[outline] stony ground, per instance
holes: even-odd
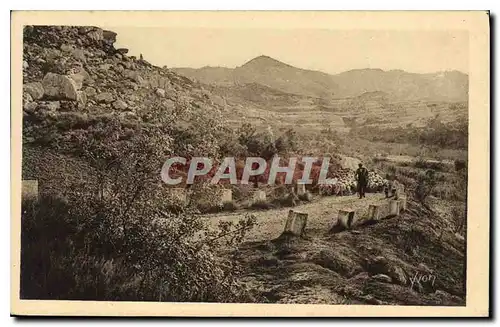
[[[370,203],[385,201],[382,194],[370,194],[360,201],[356,196],[336,197],[324,197],[292,209],[309,214],[305,238],[292,238],[280,236],[285,224],[289,208],[252,212],[257,218],[258,226],[246,236],[246,240],[235,253],[245,268],[242,280],[254,295],[256,302],[293,303],[408,305],[465,305],[465,244],[463,238],[458,237],[449,229],[447,220],[441,220],[415,203],[409,201],[409,210],[400,216],[357,227],[353,230],[334,233],[329,230],[335,221],[339,209],[350,208],[362,213]],[[210,222],[214,228],[219,221],[236,220],[244,216],[245,212],[209,216]]]

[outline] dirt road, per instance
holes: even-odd
[[[245,217],[246,214],[254,214],[257,219],[257,225],[246,236],[245,241],[253,241],[270,240],[279,236],[283,231],[289,210],[293,210],[308,213],[308,221],[306,230],[324,230],[325,232],[336,222],[339,209],[351,209],[357,211],[358,216],[363,215],[368,208],[369,204],[386,201],[384,193],[367,194],[365,199],[359,199],[357,195],[346,196],[336,197],[338,196],[317,197],[311,202],[299,205],[292,208],[285,208],[255,211],[243,211],[230,214],[219,214],[207,216],[210,220],[210,224],[215,229],[220,221],[236,221]]]

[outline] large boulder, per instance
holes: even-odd
[[[97,93],[96,89],[92,87],[86,87],[84,90],[85,94],[86,92],[87,97],[94,97]]]
[[[77,85],[72,79],[67,76],[53,73],[47,73],[44,77],[42,83],[44,91],[44,97],[55,100],[77,100],[78,95],[77,92]]]
[[[122,73],[124,76],[133,81],[141,85],[143,85],[146,83],[145,81],[140,74],[136,71],[125,69]]]
[[[99,28],[94,28],[93,30],[89,31],[86,35],[90,38],[95,41],[100,41],[104,39],[104,37],[103,30]]]
[[[116,50],[117,52],[123,55],[127,54],[129,50],[126,48],[120,48]]]
[[[384,274],[391,277],[392,281],[397,284],[404,285],[407,283],[407,277],[405,272],[396,262],[388,260],[385,256],[378,256],[373,258],[368,258],[366,261],[366,270],[372,275]]]
[[[78,29],[79,34],[86,34],[92,30],[93,28],[89,26],[83,26]]]
[[[33,99],[31,95],[25,92],[23,92],[23,104],[25,104],[33,102]]]
[[[371,277],[372,279],[381,282],[388,283],[392,283],[392,278],[384,274],[376,274]]]
[[[78,91],[78,97],[77,99],[78,105],[80,108],[84,108],[87,102],[87,97],[86,93],[82,91]]]
[[[107,92],[103,92],[103,93],[98,94],[95,98],[97,102],[102,103],[110,103],[114,101],[114,97],[111,93]]]
[[[27,93],[23,93],[23,110],[27,112],[33,112],[38,106],[37,102],[34,102],[31,96]]]
[[[165,90],[160,88],[159,88],[157,89],[156,90],[156,94],[161,97],[165,97]]]
[[[61,105],[59,101],[49,101],[44,103],[43,108],[50,111],[56,111],[60,109],[61,107]]]
[[[124,110],[128,108],[128,107],[127,103],[119,99],[114,102],[113,103],[113,107],[118,110]]]
[[[82,63],[86,63],[87,62],[85,54],[85,51],[81,49],[74,49],[71,54],[72,54],[73,58],[74,58],[82,62]]]
[[[108,41],[107,42],[112,44],[112,43],[116,42],[116,39],[117,33],[107,30],[102,31],[101,29],[101,32],[104,40]]]
[[[31,83],[27,83],[23,85],[23,91],[28,94],[33,98],[31,99],[37,100],[42,98],[44,94],[44,89],[42,83],[38,82],[33,82]]]
[[[70,74],[69,77],[70,78],[73,80],[76,86],[77,90],[79,90],[83,87],[83,83],[85,79],[85,76],[82,74],[78,73],[76,74]]]
[[[67,44],[63,44],[60,46],[60,50],[63,52],[70,53],[75,49],[73,45]]]
[[[61,57],[61,55],[62,55],[60,50],[51,48],[43,48],[40,56],[46,60],[52,61],[57,59]]]
[[[98,69],[102,71],[108,71],[112,66],[111,64],[107,63],[103,64],[101,64]]]

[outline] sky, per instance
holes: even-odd
[[[266,55],[283,62],[300,68],[316,70],[334,74],[353,69],[378,68],[385,70],[399,69],[416,73],[431,73],[441,71],[457,70],[468,74],[468,32],[459,30],[426,31],[378,30],[338,30],[316,29],[269,29],[199,28],[129,27],[120,26],[107,28],[118,33],[115,48],[129,48],[129,55],[138,56],[141,52],[146,60],[157,66],[198,68],[205,66],[218,66],[234,68],[260,55]]]

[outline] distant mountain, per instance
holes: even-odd
[[[194,79],[206,84],[212,84],[223,85],[257,83],[287,93],[318,97],[329,97],[335,94],[338,89],[338,85],[333,81],[333,76],[325,73],[297,68],[274,59],[267,56],[259,56],[246,63],[242,66],[232,69],[217,67],[205,67],[200,69],[182,68],[173,68],[172,70],[189,78]]]
[[[433,74],[423,74],[409,73],[402,70],[396,70],[384,71],[380,69],[360,69],[349,71],[334,75],[334,79],[340,87],[338,94],[342,97],[354,97],[369,92],[374,92],[379,91],[384,92],[395,98],[402,100],[415,100],[446,101],[466,101],[468,98],[468,75],[462,73],[457,71],[432,73]]]
[[[173,71],[202,83],[223,86],[241,85],[251,83],[256,83],[287,93],[323,98],[336,98],[355,97],[366,93],[377,92],[385,92],[392,98],[403,100],[458,101],[466,101],[468,97],[468,75],[455,71],[441,72],[429,74],[423,74],[409,73],[402,70],[360,69],[352,70],[335,75],[297,68],[267,56],[259,56],[236,68],[214,67],[204,67],[199,69],[187,68],[172,68]]]
[[[236,84],[233,75],[234,69],[222,67],[211,67],[208,66],[197,69],[193,68],[172,68],[169,70],[176,72],[181,75],[200,82],[206,84],[213,84],[221,86],[230,86]]]

